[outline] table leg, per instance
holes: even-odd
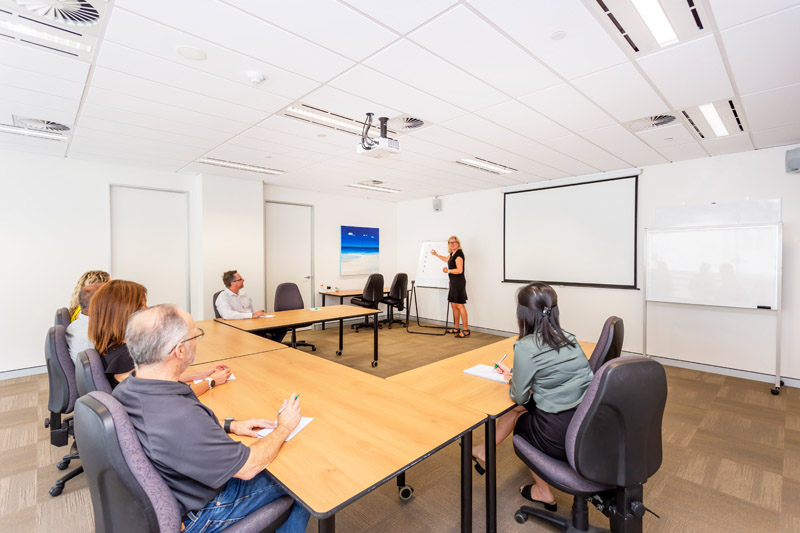
[[[318,529],[319,533],[335,533],[335,515],[333,515],[324,519],[320,519],[318,522]]]
[[[496,483],[496,420],[493,418],[489,418],[485,426],[486,480],[486,530],[490,533],[495,533],[497,530]]]
[[[339,319],[339,343],[338,347],[339,347],[338,351],[336,353],[337,356],[340,356],[342,354],[343,346],[343,319]]]
[[[374,355],[372,365],[372,367],[376,367],[378,363],[378,314],[374,314]]]
[[[296,348],[296,328],[292,328],[291,345],[292,348]]]
[[[326,296],[324,292],[322,295],[322,305],[323,307],[325,306]],[[322,321],[322,328],[321,328],[324,332],[325,328],[325,321]]]
[[[472,529],[472,458],[471,454],[472,444],[472,432],[468,431],[461,439],[461,531],[464,533],[471,533]]]

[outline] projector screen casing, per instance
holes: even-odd
[[[504,282],[520,283],[542,281],[550,284],[631,289],[637,289],[637,248],[638,175],[504,193]]]

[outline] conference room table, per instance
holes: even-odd
[[[322,296],[322,306],[326,306],[326,296],[339,297],[339,304],[343,306],[345,297],[352,297],[361,296],[363,293],[363,289],[351,289],[337,290],[328,289],[319,291]],[[384,294],[388,294],[390,291],[390,287],[384,287]],[[325,323],[323,320],[322,325],[322,329],[325,330]]]
[[[242,330],[251,332],[280,327],[290,327],[321,322],[337,320],[339,324],[339,332],[337,356],[341,356],[343,349],[343,322],[345,318],[366,317],[373,316],[375,324],[373,342],[373,356],[372,367],[376,367],[378,363],[378,315],[381,310],[364,308],[350,305],[335,305],[316,308],[308,308],[275,312],[268,314],[267,317],[235,320],[215,319],[216,322]],[[293,340],[295,335],[293,330]]]
[[[213,320],[196,321],[196,326],[204,331],[204,337],[198,341],[194,364],[200,364],[214,362],[236,357],[286,348],[283,344],[251,334],[245,331],[229,327]]]
[[[275,419],[277,410],[292,393],[299,394],[302,416],[314,419],[283,446],[277,458],[266,468],[281,486],[318,519],[320,532],[334,531],[337,512],[386,482],[400,476],[409,468],[455,441],[461,439],[461,531],[471,532],[472,506],[472,484],[471,461],[472,431],[485,422],[486,414],[451,402],[291,348],[285,347],[265,353],[242,356],[235,359],[236,379],[205,393],[199,399],[221,419],[232,417],[239,419],[262,418]],[[256,439],[231,435],[236,439],[250,445]]]
[[[508,395],[508,385],[466,374],[462,371],[478,364],[492,365],[492,361],[498,361],[507,353],[504,364],[509,367],[513,367],[513,345],[519,337],[515,336],[387,378],[389,382],[403,385],[415,390],[449,401],[457,405],[485,413],[487,417],[485,425],[486,460],[485,464],[486,490],[486,530],[491,533],[497,532],[496,489],[496,419],[517,406]],[[594,349],[595,343],[578,341],[588,359]]]

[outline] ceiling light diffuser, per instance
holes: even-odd
[[[287,173],[284,171],[253,165],[209,158],[201,158],[196,160],[196,162],[211,165],[247,171],[273,175],[281,175]]]
[[[512,170],[503,167],[490,164],[480,161],[472,159],[461,159],[460,161],[464,163],[482,168],[497,173],[503,174],[507,174],[512,172]]]
[[[368,190],[387,193],[396,193],[403,192],[400,190],[381,186],[361,184],[362,183],[355,183],[347,185],[349,187]]]
[[[331,124],[354,131],[361,132],[362,126],[330,118],[324,115],[314,113],[293,107],[288,107],[287,111],[314,119],[320,121]]]
[[[727,136],[729,133],[726,128],[714,105],[709,103],[709,104],[698,105],[699,109],[714,132],[717,137]]]
[[[27,136],[52,140],[65,140],[69,137],[62,134],[28,129],[14,126],[0,124],[0,132],[3,132]]]
[[[663,47],[680,41],[662,8],[658,0],[631,0],[635,8],[660,46]]]
[[[25,25],[19,24],[9,21],[0,21],[0,28],[4,28],[13,32],[68,47],[87,52],[91,52],[92,46],[85,44],[58,36],[47,32],[36,30]]]

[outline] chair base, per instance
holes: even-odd
[[[66,482],[79,475],[84,471],[84,466],[79,466],[68,473],[64,476],[57,480],[54,486],[49,489],[49,494],[53,497],[59,496],[62,492],[65,487]]]
[[[304,347],[309,347],[313,350],[311,351],[316,351],[316,349],[315,345],[302,340],[298,340],[294,344],[290,341],[285,341],[281,343],[289,347],[295,347],[293,348]]]
[[[376,327],[375,321],[371,322],[370,323],[369,316],[365,316],[365,322],[362,324],[352,324],[350,329],[355,329],[356,332],[358,332],[360,328],[364,327],[365,328],[372,328]],[[379,321],[377,324],[378,329],[382,329],[382,325]]]

